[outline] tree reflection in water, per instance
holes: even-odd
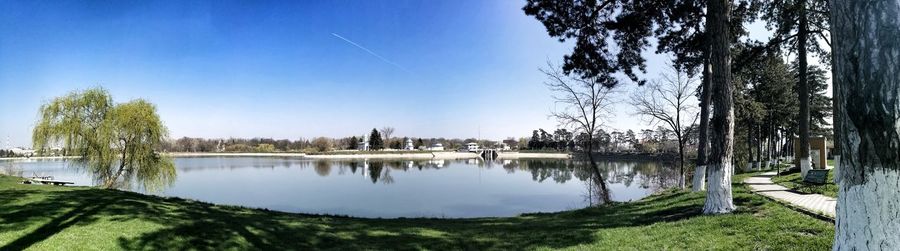
[[[533,180],[537,182],[544,182],[551,180],[556,183],[565,183],[575,179],[585,184],[585,201],[590,205],[601,205],[610,201],[613,193],[607,188],[609,184],[620,184],[626,187],[636,186],[653,191],[674,187],[678,184],[678,173],[673,164],[650,161],[597,161],[597,170],[593,170],[587,159],[531,159],[486,161],[481,159],[459,160],[317,160],[311,163],[317,174],[324,177],[332,174],[332,166],[339,168],[337,173],[341,175],[348,172],[355,174],[359,171],[374,183],[390,184],[397,182],[390,172],[399,171],[404,172],[446,168],[448,163],[459,163],[474,166],[478,168],[491,169],[495,166],[500,166],[509,174],[522,171],[529,172]],[[299,164],[301,168],[310,166],[306,164]]]

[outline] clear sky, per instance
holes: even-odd
[[[572,47],[548,36],[540,23],[520,10],[525,1],[387,1],[287,1],[282,3],[257,1],[5,1],[0,4],[0,117],[0,136],[4,145],[8,135],[13,146],[28,146],[40,103],[71,91],[96,86],[107,88],[118,103],[141,97],[156,104],[173,137],[250,137],[295,138],[320,136],[339,137],[365,134],[374,127],[395,126],[395,136],[477,138],[497,139],[528,136],[534,128],[554,129],[557,123],[546,116],[554,105],[538,69],[550,61],[559,62]],[[630,115],[630,110],[622,106],[609,126],[635,129],[649,127]],[[666,57],[650,54],[650,75],[661,69]],[[767,38],[762,25],[754,25],[755,36]]]

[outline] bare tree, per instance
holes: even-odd
[[[380,131],[382,135],[385,142],[390,142],[392,134],[394,133],[395,129],[392,127],[387,126],[382,128],[381,127]]]
[[[564,127],[572,128],[575,133],[585,133],[588,143],[583,150],[589,161],[592,169],[599,180],[599,188],[603,191],[608,191],[601,173],[593,155],[593,150],[595,134],[600,130],[604,122],[609,119],[611,113],[611,106],[614,102],[613,97],[614,92],[601,81],[610,79],[603,77],[587,78],[571,77],[565,74],[557,67],[552,64],[548,63],[548,67],[540,71],[546,75],[548,79],[545,83],[554,94],[553,98],[557,106],[556,110],[551,112],[550,117],[554,118]],[[609,192],[601,192],[604,196],[603,201],[609,201]]]
[[[698,115],[696,111],[697,104],[692,103],[696,87],[696,80],[670,65],[669,72],[660,73],[660,78],[652,81],[646,86],[640,87],[631,95],[629,103],[635,108],[635,115],[643,116],[648,124],[655,125],[661,123],[674,132],[678,144],[680,177],[679,184],[680,189],[685,189],[684,154],[684,148],[693,124],[697,121]]]

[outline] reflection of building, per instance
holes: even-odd
[[[408,150],[409,151],[414,150],[414,146],[413,142],[411,138],[407,138],[407,141],[406,139],[404,150]]]
[[[441,159],[438,159],[434,160],[429,160],[428,163],[437,167],[443,167],[445,163],[445,160]]]

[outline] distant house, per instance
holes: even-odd
[[[362,137],[358,143],[357,147],[359,151],[368,151],[370,148],[369,142],[364,138],[366,137]]]
[[[478,151],[479,149],[479,147],[477,143],[471,142],[473,143],[468,143],[465,145],[465,149],[468,151]]]
[[[428,148],[428,150],[435,151],[444,151],[444,146],[440,143],[435,143],[432,147]]]
[[[33,156],[35,152],[35,151],[31,149],[27,149],[19,147],[15,147],[17,148],[13,148],[9,150],[12,151],[14,155],[21,156],[27,156],[25,157]]]
[[[404,150],[406,150],[410,151],[415,150],[413,142],[413,140],[409,138],[406,139]]]

